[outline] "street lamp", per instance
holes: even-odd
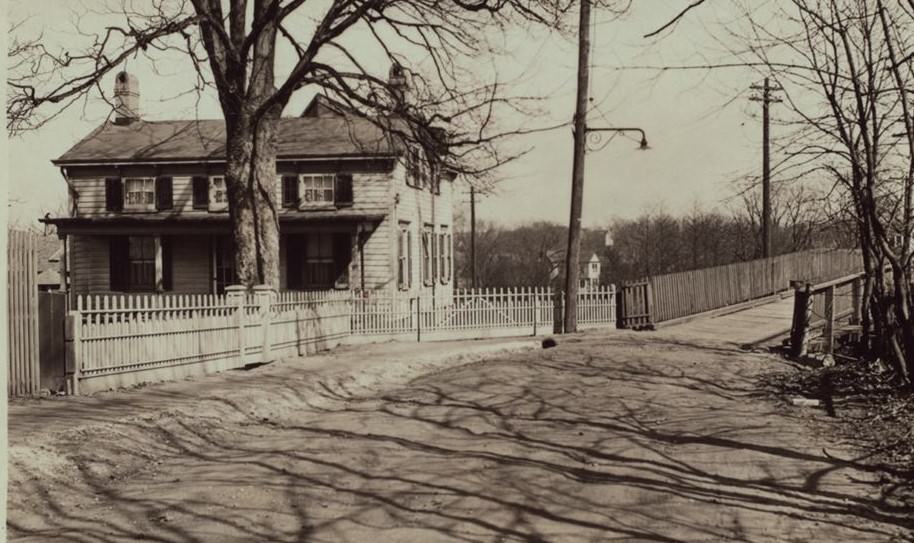
[[[588,142],[595,146],[587,149],[589,151],[595,151],[603,148],[611,140],[609,140],[601,147],[594,147],[602,142],[602,133],[607,132],[623,133],[630,132],[638,132],[641,136],[639,144],[639,150],[646,150],[650,148],[643,129],[634,127],[605,127],[597,128],[585,127],[585,133],[588,138]]]
[[[645,150],[649,148],[646,135],[643,129],[635,127],[587,127],[585,123],[581,123],[580,154],[576,163],[575,171],[573,178],[575,182],[572,188],[572,206],[571,219],[569,223],[569,234],[568,247],[566,252],[565,303],[563,325],[563,329],[565,333],[577,331],[577,297],[579,289],[578,276],[580,249],[581,223],[581,208],[580,201],[583,185],[583,162],[586,151],[593,151],[601,149],[608,144],[611,138],[601,146],[603,133],[617,133],[636,132],[640,135],[639,150]],[[574,139],[579,140],[577,133]]]

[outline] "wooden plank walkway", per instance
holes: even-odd
[[[699,318],[682,324],[672,325],[667,328],[661,328],[660,333],[667,333],[673,336],[705,341],[728,346],[762,348],[779,344],[782,338],[789,334],[792,319],[793,305],[793,295],[770,303],[723,315]]]

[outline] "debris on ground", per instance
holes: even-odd
[[[831,416],[836,417],[835,428],[847,441],[865,453],[866,462],[883,473],[884,493],[892,494],[886,498],[914,507],[914,390],[900,386],[896,377],[881,360],[867,360],[852,356],[848,353],[838,353],[833,359],[834,365],[772,373],[761,378],[768,393],[784,399],[794,406],[825,407]]]

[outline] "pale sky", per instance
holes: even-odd
[[[748,87],[764,76],[745,68],[713,72],[665,72],[615,69],[620,66],[697,64],[724,57],[726,13],[701,8],[660,41],[641,38],[686,5],[685,0],[635,0],[630,14],[617,21],[597,9],[595,16],[591,95],[595,105],[589,114],[589,126],[637,126],[646,130],[651,149],[639,152],[636,140],[618,136],[602,149],[588,153],[585,186],[584,224],[602,227],[617,218],[628,218],[660,208],[672,213],[685,213],[697,206],[707,209],[723,207],[734,193],[730,180],[761,169],[761,127],[758,104],[750,101]],[[497,193],[479,199],[477,217],[505,224],[542,220],[566,223],[569,211],[572,144],[570,127],[529,136],[509,143],[512,148],[532,148],[526,156],[502,169]],[[10,220],[25,223],[65,208],[65,185],[60,173],[50,162],[99,125],[108,114],[110,107],[95,96],[85,104],[79,103],[40,130],[9,140]],[[498,72],[501,80],[510,81],[516,94],[544,97],[537,117],[523,122],[531,128],[570,121],[574,108],[577,55],[575,41],[542,32],[532,35],[516,33],[506,38],[513,54],[495,59],[481,59],[481,63]],[[221,117],[215,96],[180,95],[191,75],[189,61],[178,57],[169,62],[159,62],[155,71],[140,57],[126,67],[139,78],[143,117],[153,120]],[[27,29],[42,30],[48,44],[82,43],[72,28],[75,3],[10,0],[8,16],[14,21],[28,17]],[[295,96],[284,115],[298,115],[314,92],[305,90]],[[113,86],[113,73],[101,83],[105,89]],[[83,17],[83,24],[99,23],[97,18]]]

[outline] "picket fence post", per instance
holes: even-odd
[[[261,359],[261,363],[267,363],[273,360],[272,354],[271,335],[270,331],[271,327],[272,314],[271,307],[275,300],[276,292],[270,285],[255,285],[253,289],[255,302],[258,306],[258,313],[261,324],[261,338],[262,342]]]
[[[243,366],[245,363],[246,337],[245,330],[245,302],[247,291],[243,285],[230,285],[225,288],[225,292],[227,305],[235,307],[236,326],[238,327],[238,341],[239,365]]]
[[[65,368],[66,374],[65,383],[67,395],[78,395],[81,364],[81,343],[82,314],[78,311],[71,311],[66,315],[65,332],[65,341],[66,345],[65,360]]]

